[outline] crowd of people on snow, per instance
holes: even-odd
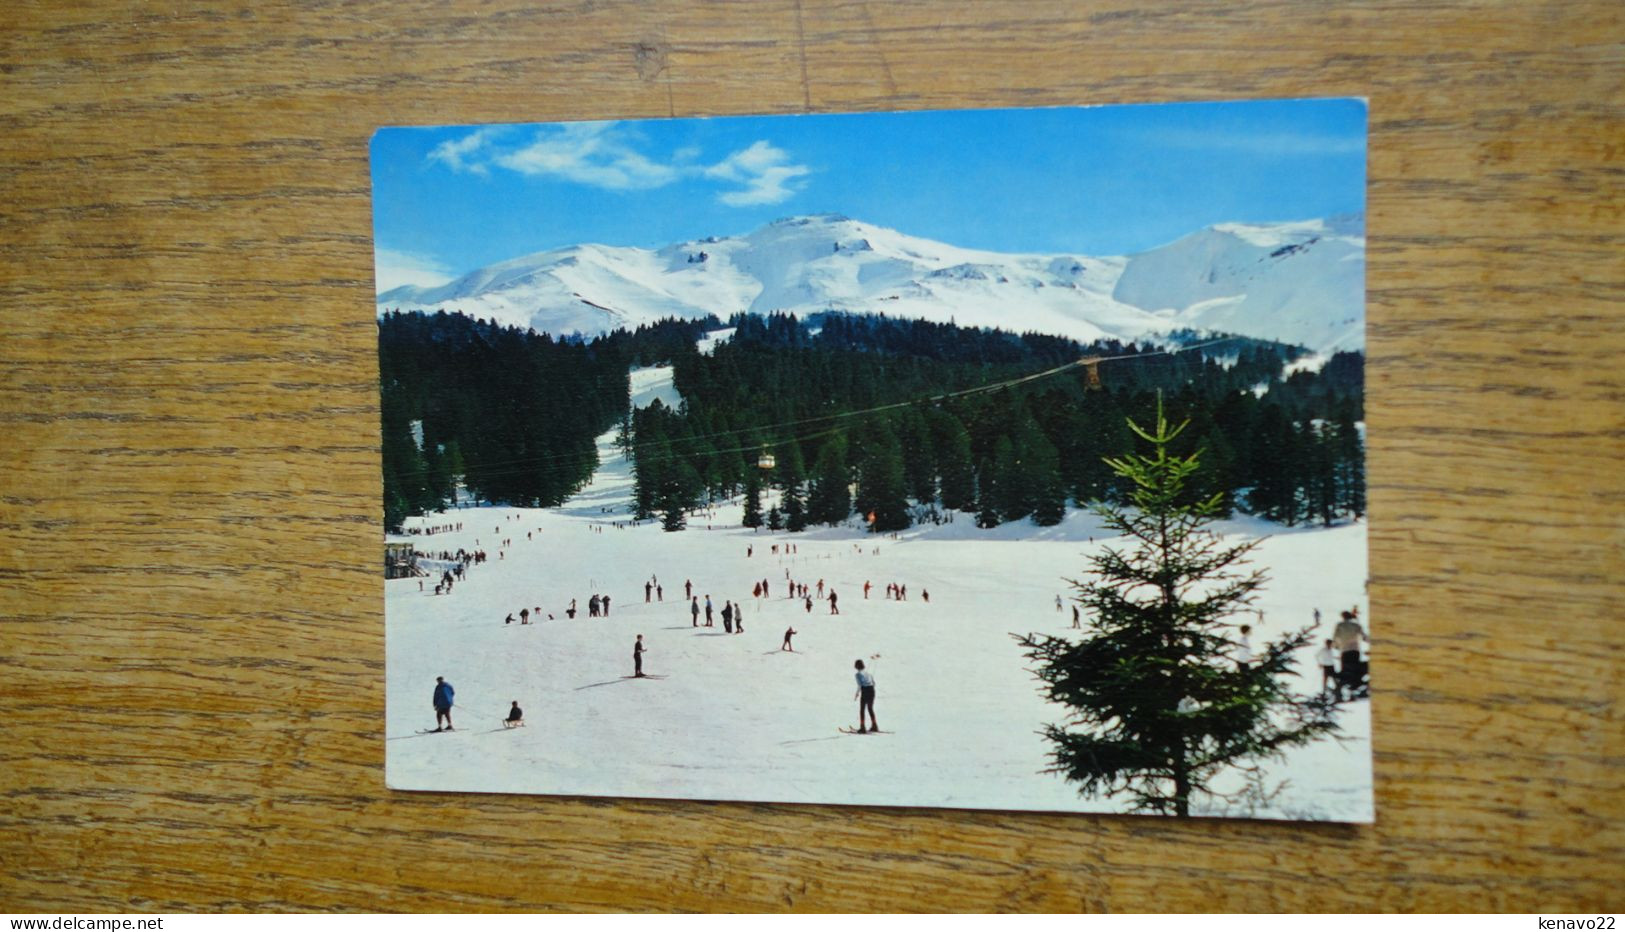
[[[1341,701],[1369,697],[1369,661],[1362,655],[1362,645],[1370,644],[1355,607],[1341,612],[1340,620],[1315,656],[1322,673],[1322,689]],[[743,608],[737,601],[722,599],[720,612],[710,593],[697,593],[692,580],[685,580],[683,589],[693,627],[714,627],[719,616],[726,634],[737,635],[745,632]],[[806,613],[812,613],[814,601],[827,602],[830,615],[840,615],[838,593],[821,578],[810,582],[795,579],[790,569],[785,568],[784,599],[800,601]],[[483,550],[440,551],[438,559],[454,564],[444,571],[434,593],[450,592],[455,582],[464,580],[467,567],[485,563],[488,556]],[[858,734],[879,730],[873,713],[874,679],[860,660],[855,663],[859,706]],[[437,731],[451,730],[452,687],[438,677],[432,700],[437,714]],[[1243,671],[1254,662],[1250,625],[1240,625],[1233,659]],[[544,617],[541,606],[527,606],[507,615],[503,624],[527,625]],[[588,618],[609,617],[611,596],[594,592],[588,599]],[[645,604],[664,603],[664,587],[653,574],[644,584]],[[643,670],[644,636],[638,633],[633,648],[633,678],[648,678]],[[908,601],[908,585],[893,581],[883,587],[886,601]],[[751,595],[758,600],[772,599],[773,586],[767,577],[752,583]],[[768,551],[774,556],[794,556],[800,553],[796,543],[772,543]],[[509,728],[523,726],[523,714],[516,699],[502,726]],[[800,632],[790,625],[783,634],[779,650],[794,653],[793,637]],[[1081,628],[1080,606],[1072,604],[1072,629]],[[577,616],[577,600],[572,598],[563,613],[571,620]],[[864,600],[870,599],[873,583],[865,579],[862,588]],[[1054,602],[1057,613],[1066,609],[1065,601],[1057,594]],[[929,590],[920,589],[920,600],[930,603]],[[499,549],[513,545],[510,537],[500,540]],[[746,546],[746,558],[754,557],[755,545]],[[1322,620],[1319,608],[1313,610],[1317,627]],[[863,546],[854,544],[854,553],[863,554]],[[602,533],[601,524],[591,529]]]
[[[684,598],[688,603],[692,627],[713,627],[719,617],[726,633],[736,635],[745,633],[744,610],[738,601],[722,599],[720,611],[709,593],[697,592],[692,580],[684,580]],[[830,615],[840,615],[838,593],[821,578],[812,583],[794,580],[790,569],[785,569],[785,599],[800,599],[810,614],[814,598],[828,603]],[[874,713],[874,680],[860,659],[855,663],[860,717],[856,733],[879,732]],[[439,676],[431,699],[436,712],[436,732],[452,730],[451,712],[454,702],[454,689]],[[452,583],[463,578],[466,566],[486,562],[485,552],[459,550],[454,554],[444,551],[440,557],[457,562],[441,581],[445,592],[450,592]],[[504,616],[504,625],[528,625],[543,618],[554,620],[554,614],[544,613],[542,606],[525,606]],[[611,596],[594,593],[588,598],[588,618],[609,617]],[[649,678],[643,671],[643,656],[647,651],[642,633],[637,635],[632,650],[633,678]],[[644,582],[645,604],[664,603],[664,590],[656,575]],[[508,716],[502,721],[503,728],[523,727],[523,713],[515,699]],[[771,598],[772,584],[765,578],[752,584],[752,596],[759,600]],[[886,599],[906,601],[907,587],[895,582],[886,584]],[[800,551],[796,543],[772,544],[773,555],[795,555]],[[793,638],[799,632],[791,625],[784,634],[779,650],[794,653]],[[572,598],[564,613],[569,620],[577,616],[577,600]],[[863,585],[864,599],[868,599],[874,583],[866,579]],[[746,550],[747,558],[754,556],[753,545]],[[503,539],[500,546],[511,546],[511,539]],[[922,589],[921,597],[929,603],[929,594]]]
[[[463,526],[461,522],[438,525],[414,526],[403,528],[403,533],[412,536],[425,536],[448,532],[462,532]]]

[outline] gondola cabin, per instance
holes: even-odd
[[[774,455],[770,453],[764,452],[759,455],[757,466],[765,470],[770,470],[776,468],[776,459]]]

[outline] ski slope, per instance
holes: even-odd
[[[1077,511],[1053,529],[1021,523],[980,531],[967,515],[879,540],[854,528],[823,528],[791,536],[743,529],[738,502],[694,515],[683,533],[664,533],[656,521],[630,527],[631,470],[607,434],[599,440],[601,467],[580,494],[557,509],[471,508],[412,520],[421,526],[462,521],[464,531],[406,538],[423,550],[484,548],[490,556],[448,595],[436,596],[412,579],[387,581],[387,777],[395,789],[1099,812],[1125,811],[1119,800],[1084,798],[1061,778],[1043,773],[1048,747],[1036,730],[1066,713],[1044,701],[1010,632],[1066,633],[1072,618],[1054,604],[1096,549],[1110,545],[1092,515]],[[1224,523],[1227,536],[1270,536],[1257,553],[1272,579],[1262,595],[1253,644],[1323,613],[1325,638],[1340,609],[1357,604],[1365,618],[1366,526],[1286,530],[1249,519]],[[1202,814],[1360,821],[1373,818],[1368,702],[1344,706],[1345,741],[1322,741],[1268,767],[1270,780],[1287,786],[1264,808],[1197,807]],[[702,598],[738,601],[744,612],[745,634],[691,625],[684,581]],[[853,660],[862,658],[875,676],[881,736],[842,735],[857,722]],[[455,732],[419,734],[435,723],[430,697],[437,675],[456,686]],[[786,597],[786,577],[838,591],[840,615]],[[498,724],[514,699],[524,708],[528,727],[506,731]],[[609,617],[586,618],[588,596],[595,592],[612,596]],[[631,679],[633,641],[644,634],[646,680]],[[1308,649],[1299,660],[1307,688],[1318,688],[1319,671]],[[541,606],[542,621],[521,627],[517,611]],[[907,585],[907,602],[883,598],[889,582]],[[665,600],[644,602],[644,583],[655,577]],[[752,599],[751,586],[766,578],[772,598]],[[642,392],[659,394],[659,374],[644,375]],[[785,629],[795,627],[794,653],[779,650]],[[581,610],[572,622],[563,611],[573,597]],[[772,555],[774,542],[797,553]]]

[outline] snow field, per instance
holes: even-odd
[[[1010,632],[1069,632],[1071,603],[1057,613],[1053,599],[1071,594],[1063,579],[1087,572],[1086,554],[1109,544],[1092,514],[1076,511],[1055,529],[1018,523],[983,532],[963,513],[951,525],[914,527],[893,541],[849,528],[822,528],[791,536],[743,529],[737,502],[691,518],[687,532],[667,534],[654,522],[627,527],[630,472],[607,434],[600,439],[601,469],[579,496],[558,509],[474,508],[413,520],[424,525],[462,521],[464,531],[409,538],[422,550],[485,549],[490,557],[448,595],[432,596],[411,579],[387,581],[387,772],[390,787],[406,789],[1106,812],[1124,811],[1120,800],[1082,798],[1061,778],[1043,773],[1049,748],[1036,730],[1067,712],[1044,701]],[[1365,525],[1287,531],[1262,522],[1236,519],[1220,526],[1228,536],[1271,536],[1256,553],[1272,580],[1262,594],[1252,644],[1308,623],[1319,606],[1327,638],[1340,608],[1365,607]],[[1322,741],[1268,767],[1271,782],[1289,784],[1266,808],[1249,811],[1210,806],[1207,813],[1367,822],[1372,816],[1368,702],[1344,706],[1345,742]],[[840,735],[857,722],[853,660],[862,658],[876,678],[880,736]],[[455,733],[419,735],[435,721],[429,698],[437,675],[456,686]],[[786,575],[837,590],[841,614],[786,598]],[[714,628],[692,628],[683,581],[716,604]],[[724,635],[719,611],[725,598],[744,610],[745,634]],[[648,679],[631,680],[633,639],[644,634]],[[498,724],[513,699],[524,707],[528,727],[505,732]],[[608,618],[587,619],[587,599],[594,591],[612,596]],[[1319,688],[1312,646],[1299,657],[1305,690]],[[645,603],[643,584],[653,576],[664,586],[664,602]],[[517,611],[539,606],[542,621],[520,627]],[[885,585],[907,585],[907,602],[885,600]],[[794,654],[777,649],[788,626],[795,626]],[[772,598],[752,599],[751,585],[766,578]],[[770,544],[795,545],[797,554],[773,556]],[[563,611],[573,597],[580,611],[572,622]]]

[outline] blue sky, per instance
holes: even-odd
[[[1213,223],[1299,220],[1365,210],[1366,108],[1362,100],[1335,99],[1069,108],[652,120],[615,122],[380,129],[371,142],[375,230],[381,291],[402,283],[433,284],[501,259],[582,242],[651,247],[707,236],[743,234],[781,216],[832,212],[955,245],[1011,252],[1118,254],[1146,250]]]

